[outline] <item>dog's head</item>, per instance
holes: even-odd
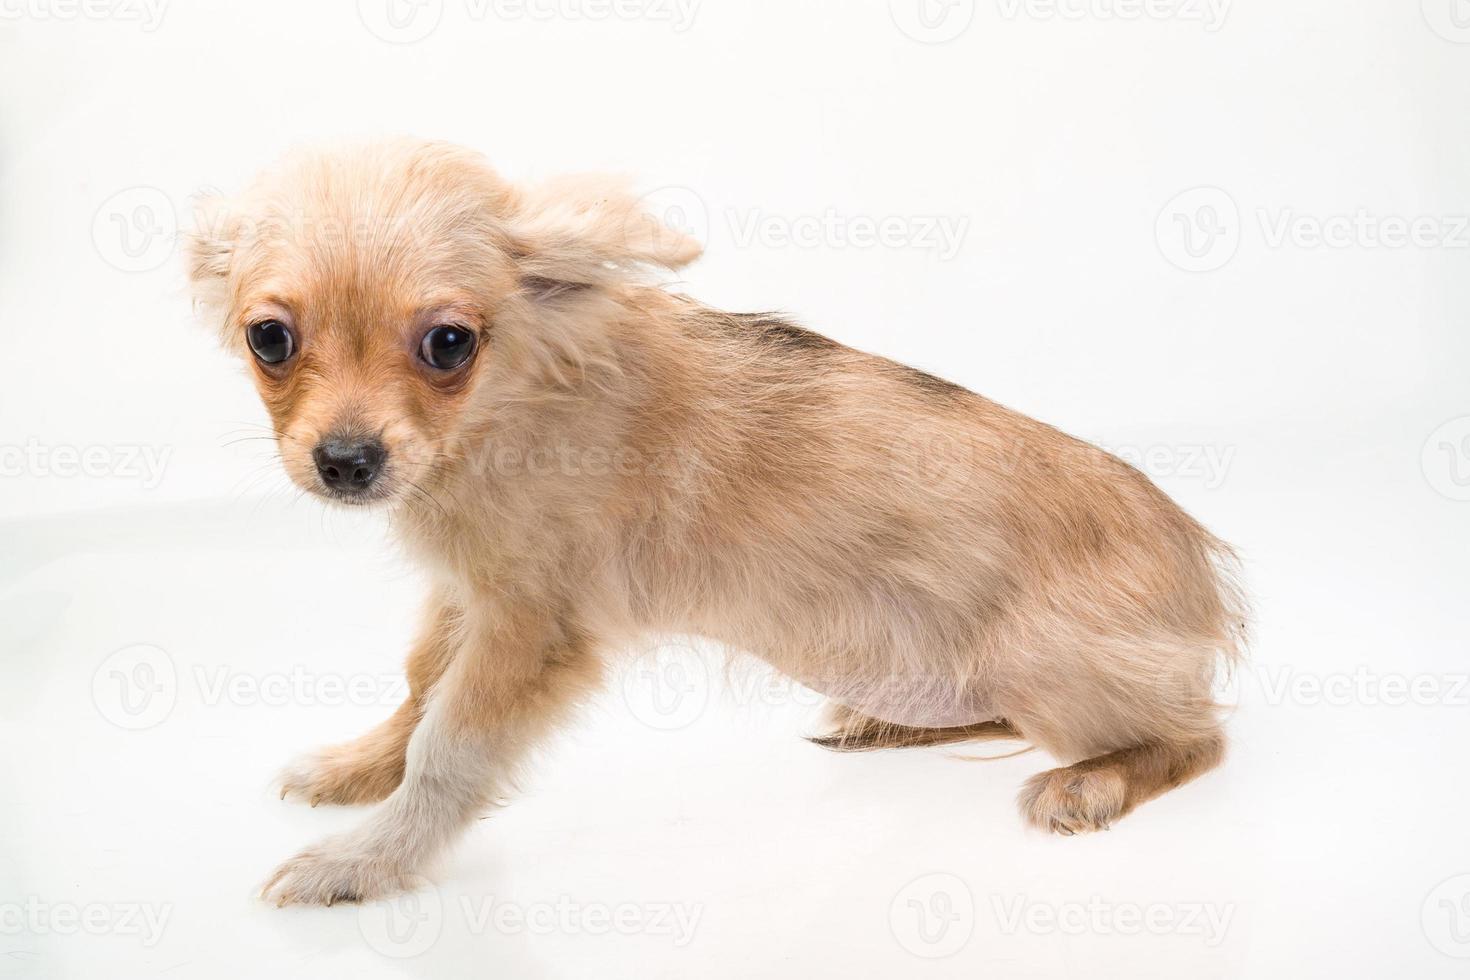
[[[299,486],[328,499],[353,504],[400,500],[465,448],[461,441],[480,431],[498,387],[568,384],[585,362],[598,318],[608,315],[610,303],[648,266],[678,267],[698,257],[700,246],[647,215],[621,186],[598,180],[570,180],[527,191],[504,182],[477,154],[441,143],[395,142],[291,157],[237,199],[202,198],[187,253],[195,300],[220,327],[226,345],[244,357],[270,414],[287,473]]]

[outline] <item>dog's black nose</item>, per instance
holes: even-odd
[[[386,453],[381,443],[375,440],[360,441],[329,439],[320,443],[313,451],[313,457],[318,471],[324,483],[331,489],[348,493],[361,493],[371,485],[381,469]]]

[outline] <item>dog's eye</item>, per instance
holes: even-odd
[[[462,327],[454,325],[441,325],[430,330],[423,339],[420,351],[423,360],[436,369],[445,371],[452,370],[464,364],[473,352],[475,345],[474,334]]]
[[[294,339],[288,328],[278,320],[265,320],[250,324],[247,330],[247,338],[250,348],[258,359],[267,364],[277,364],[285,361],[291,356],[295,349]]]

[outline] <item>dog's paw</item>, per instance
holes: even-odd
[[[260,897],[281,907],[290,904],[330,906],[340,902],[361,902],[402,890],[407,874],[392,862],[345,838],[329,838],[303,851],[280,866],[261,889]]]
[[[353,805],[379,802],[391,794],[402,778],[402,761],[394,759],[385,760],[367,755],[350,744],[302,756],[286,767],[277,777],[282,801],[289,798],[307,802],[313,807],[320,804]]]
[[[1026,782],[1019,799],[1021,813],[1030,824],[1040,829],[1068,835],[1088,831],[1105,830],[1124,812],[1126,793],[1125,776],[1117,770],[1104,768],[1081,773],[1070,768],[1060,768],[1036,775]]]

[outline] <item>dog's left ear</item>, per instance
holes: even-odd
[[[223,195],[215,192],[202,192],[193,199],[193,228],[185,237],[184,255],[192,293],[196,306],[214,316],[223,311],[229,300],[229,278],[232,258],[239,239],[239,223],[233,215],[230,203]]]
[[[607,286],[637,278],[651,269],[677,270],[698,258],[704,247],[696,240],[668,226],[645,207],[644,201],[630,192],[625,181],[599,177],[578,177],[556,180],[519,193],[512,205],[513,213],[509,226],[511,245],[524,291],[533,298],[551,298],[590,287]]]

